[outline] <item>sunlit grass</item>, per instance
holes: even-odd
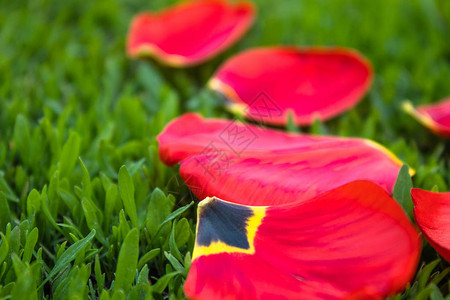
[[[376,74],[372,90],[355,109],[326,123],[315,123],[311,128],[300,128],[303,132],[364,137],[379,141],[417,171],[412,181],[415,187],[447,191],[450,186],[450,143],[434,136],[401,110],[401,103],[407,99],[416,104],[436,101],[450,95],[449,5],[444,1],[416,0],[368,1],[273,1],[257,0],[259,14],[256,24],[241,42],[210,62],[192,69],[167,69],[153,62],[131,61],[125,57],[125,36],[132,16],[142,10],[167,6],[166,1],[53,1],[38,0],[34,1],[1,1],[0,6],[0,199],[0,298],[16,299],[86,297],[116,298],[183,299],[182,285],[189,268],[195,233],[195,206],[190,204],[194,198],[180,179],[175,168],[168,168],[159,161],[155,137],[168,121],[185,111],[194,110],[206,116],[231,117],[222,109],[220,97],[204,89],[204,85],[219,64],[232,54],[249,47],[280,44],[311,45],[336,45],[356,48],[372,61]],[[431,295],[438,300],[448,293],[447,262],[433,262],[438,254],[426,244],[421,261],[428,265],[418,273],[418,280],[400,299]]]

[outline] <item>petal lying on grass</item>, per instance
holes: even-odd
[[[450,97],[437,103],[415,107],[409,102],[405,102],[403,105],[403,109],[417,120],[436,134],[450,138]]]
[[[411,193],[414,204],[414,217],[418,226],[430,244],[448,261],[450,261],[450,192],[444,193],[431,192],[419,189],[412,189]]]
[[[356,181],[304,202],[270,207],[255,207],[238,205],[213,198],[206,199],[199,204],[196,244],[194,249],[193,260],[184,288],[187,298],[194,299],[341,299],[353,296],[359,299],[381,298],[401,291],[413,276],[419,258],[421,246],[419,236],[399,205],[382,189],[375,184],[365,181]]]
[[[258,48],[245,51],[233,57],[224,63],[209,82],[209,87],[223,94],[229,102],[230,110],[237,112],[251,119],[271,124],[282,125],[287,123],[289,112],[293,113],[293,121],[299,125],[312,124],[315,118],[325,120],[337,115],[351,108],[357,104],[370,87],[373,75],[372,68],[368,60],[356,51],[343,48],[311,48],[273,47],[271,48]]]
[[[255,14],[255,7],[249,2],[243,1],[234,3],[223,0],[201,0],[199,1],[185,2],[159,12],[143,13],[136,16],[133,20],[128,34],[127,49],[128,55],[132,57],[143,56],[151,56],[171,66],[186,66],[198,64],[221,52],[234,43],[246,32],[253,22]]]
[[[315,145],[265,153],[246,153],[243,157],[230,154],[206,155],[197,155],[187,159],[181,163],[180,172],[181,177],[199,199],[213,195],[233,202],[237,200],[239,204],[254,205],[275,205],[292,202],[298,200],[307,200],[319,194],[355,180],[362,179],[370,180],[380,185],[387,191],[391,193],[401,166],[383,153],[372,147],[363,140],[355,139],[344,139],[332,141],[319,142]]]
[[[335,140],[331,137],[322,137],[298,134],[290,134],[277,130],[270,130],[262,128],[258,126],[246,124],[232,120],[218,119],[206,119],[198,114],[192,113],[186,113],[169,123],[165,128],[158,136],[160,158],[166,165],[173,165],[193,155],[201,153],[209,146],[226,151],[240,153],[251,150],[260,151],[288,149],[293,147],[310,145],[320,140]]]
[[[199,199],[213,195],[229,201],[245,201],[239,204],[256,205],[273,205],[295,201],[300,198],[306,200],[321,193],[358,179],[365,179],[374,181],[391,193],[402,163],[394,155],[380,145],[368,140],[355,138],[344,138],[298,134],[292,134],[231,121],[214,119],[206,120],[195,114],[187,114],[171,122],[158,137],[160,158],[167,164],[171,165],[181,162],[180,173],[183,179]]]

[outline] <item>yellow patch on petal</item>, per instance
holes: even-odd
[[[375,142],[371,140],[365,140],[365,143],[370,146],[371,146],[376,149],[387,155],[390,158],[397,164],[400,166],[401,166],[404,164],[395,154],[385,147],[380,144]],[[413,168],[409,168],[409,172],[410,176],[413,176],[416,172]]]
[[[438,124],[425,112],[420,112],[415,108],[411,102],[407,101],[406,101],[402,103],[402,109],[407,113],[417,120],[420,123],[426,127],[432,130],[432,131],[439,132],[439,124]]]
[[[201,256],[223,253],[237,253],[254,254],[255,252],[254,240],[258,229],[261,224],[263,219],[265,216],[267,207],[260,206],[256,207],[245,206],[227,202],[214,197],[209,197],[200,202],[198,209],[199,219],[196,230],[197,238],[192,258],[193,260]],[[228,243],[220,239],[220,232],[218,236],[219,240],[212,241],[207,245],[203,245],[199,243],[199,230],[203,230],[201,227],[201,218],[206,217],[201,215],[209,205],[216,205],[220,203],[231,206],[235,209],[241,209],[250,212],[251,214],[245,222],[245,232],[246,242],[248,242],[248,247],[246,248],[231,245]],[[233,224],[229,224],[223,223],[223,225],[229,225],[229,228],[224,228],[232,231],[236,231],[239,229]],[[222,221],[218,220],[218,224]],[[228,212],[224,211],[225,215]],[[236,237],[239,238],[237,233]],[[210,230],[211,228],[206,229]],[[233,233],[231,233],[232,237]]]

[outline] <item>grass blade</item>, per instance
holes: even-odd
[[[120,251],[117,264],[116,272],[116,276],[114,288],[115,291],[122,290],[127,292],[131,286],[135,276],[138,261],[139,247],[139,232],[137,228],[132,228],[125,238]]]
[[[125,210],[131,221],[134,227],[138,228],[138,224],[137,217],[136,207],[134,199],[134,185],[131,177],[126,167],[127,166],[122,166],[119,171],[119,189]]]
[[[38,289],[42,288],[47,281],[49,280],[59,272],[66,266],[76,258],[77,254],[85,248],[91,241],[94,237],[96,232],[93,229],[89,234],[89,235],[70,246],[61,256],[50,273],[47,277],[41,284]]]

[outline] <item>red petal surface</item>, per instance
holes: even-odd
[[[176,66],[185,66],[198,64],[223,51],[234,43],[246,32],[253,22],[255,14],[254,6],[249,2],[244,1],[238,2],[229,2],[225,0],[201,0],[197,1],[185,2],[159,12],[143,13],[138,15],[133,19],[128,36],[127,47],[128,55],[132,57],[141,56],[152,56],[169,65]]]
[[[187,113],[169,123],[163,131],[157,138],[159,145],[159,154],[164,163],[169,165],[173,165],[193,155],[204,152],[205,148],[209,146],[229,152],[241,153],[245,151],[260,151],[288,149],[298,146],[305,146],[310,145],[322,140],[336,140],[332,137],[322,137],[298,134],[290,134],[282,131],[265,129],[258,126],[246,124],[230,120],[218,119],[205,119],[198,114],[191,113]]]
[[[258,153],[253,157],[239,157],[225,154],[216,156],[200,155],[189,158],[181,163],[180,171],[181,177],[199,199],[214,195],[228,201],[241,201],[240,204],[253,205],[275,205],[292,202],[298,199],[306,200],[321,193],[358,179],[366,179],[378,183],[387,191],[391,192],[401,165],[373,147],[364,140],[350,139],[331,141],[310,146],[295,148],[283,151],[273,151],[266,154]]]
[[[339,299],[345,298],[360,299],[382,298],[402,290],[415,272],[421,248],[419,236],[399,205],[382,189],[375,184],[365,181],[356,181],[304,202],[268,207],[255,207],[232,204],[213,198],[199,204],[199,217],[192,265],[184,287],[186,295],[191,299]],[[233,246],[229,245],[246,239],[249,245]],[[242,221],[230,218],[230,214],[241,216]],[[243,229],[240,223],[247,224]]]
[[[293,113],[293,120],[300,125],[311,124],[316,117],[322,120],[331,118],[356,105],[367,91],[371,85],[373,74],[372,68],[368,60],[356,51],[343,48],[310,48],[275,47],[271,48],[258,48],[245,51],[231,58],[222,65],[210,81],[209,86],[225,95],[230,102],[230,109],[255,120],[277,125],[286,124],[289,111]]]
[[[414,217],[418,226],[430,244],[448,261],[450,261],[450,192],[442,193],[431,192],[419,189],[412,189],[411,193],[414,204]]]
[[[419,106],[415,108],[412,104],[408,102],[404,104],[404,110],[414,117],[421,123],[435,133],[442,136],[450,137],[450,98],[446,98],[440,102],[428,105]]]
[[[306,200],[321,193],[358,179],[365,179],[373,181],[391,192],[402,163],[388,150],[373,142],[365,139],[288,134],[277,130],[265,129],[251,125],[245,125],[237,122],[213,119],[206,120],[197,115],[187,114],[173,121],[158,137],[160,156],[167,165],[181,162],[180,172],[183,179],[200,200],[213,195],[229,201],[243,201],[239,204],[256,205],[272,205],[286,203],[301,199]]]

